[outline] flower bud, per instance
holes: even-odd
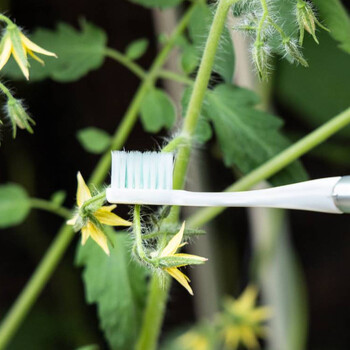
[[[268,67],[269,53],[265,43],[261,42],[255,42],[254,46],[253,47],[252,55],[253,61],[257,69],[259,76],[260,80],[267,80],[268,74]]]
[[[309,67],[307,62],[300,51],[297,42],[294,40],[289,38],[285,38],[287,39],[283,40],[284,49],[286,53],[292,61],[293,62],[295,61],[305,67]]]
[[[319,43],[316,34],[316,24],[321,28],[329,32],[329,29],[322,25],[317,19],[312,7],[310,3],[302,0],[298,0],[296,7],[296,15],[299,27],[300,35],[299,40],[299,44],[302,45],[304,37],[304,30],[310,33],[317,44]]]
[[[175,255],[158,258],[156,263],[159,267],[164,268],[179,267],[187,265],[195,265],[202,264],[207,261],[207,259],[202,257],[187,254],[183,254],[183,256],[182,257],[180,253]]]
[[[33,133],[33,130],[30,124],[35,125],[35,121],[29,116],[21,101],[12,97],[7,100],[7,103],[5,107],[7,114],[12,124],[13,132],[13,138],[17,137],[16,136],[17,126],[21,129],[27,129],[28,132]]]

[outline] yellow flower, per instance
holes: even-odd
[[[181,349],[192,350],[210,350],[211,348],[211,343],[207,335],[198,332],[194,330],[191,330],[180,336],[177,341],[181,347]]]
[[[115,214],[110,211],[116,208],[116,205],[111,205],[109,206],[103,206],[95,211],[83,221],[83,226],[81,227],[82,237],[82,245],[84,245],[89,237],[90,237],[104,250],[107,255],[109,255],[109,250],[107,242],[107,238],[105,234],[95,223],[103,224],[111,226],[128,226],[132,225],[132,223],[121,218]],[[80,209],[87,200],[92,198],[90,191],[85,182],[80,172],[78,172],[77,177],[78,182],[77,197],[77,204]],[[70,225],[75,225],[80,218],[79,213],[66,223]]]
[[[253,286],[248,286],[240,297],[236,300],[232,298],[227,298],[225,302],[225,312],[222,314],[221,319],[223,326],[223,333],[225,341],[225,347],[228,349],[237,349],[241,342],[247,349],[255,349],[259,348],[257,337],[262,337],[266,335],[266,329],[261,323],[271,317],[271,309],[268,307],[255,307],[257,296],[257,289]]]
[[[186,244],[186,243],[181,244],[185,228],[185,222],[184,222],[179,232],[172,238],[164,249],[160,252],[159,258],[164,260],[168,258],[169,262],[172,266],[170,267],[163,267],[164,272],[165,271],[180,283],[184,287],[185,287],[190,294],[193,295],[193,292],[188,282],[191,280],[177,268],[191,264],[199,264],[203,263],[208,260],[203,257],[198,256],[189,254],[177,253],[176,252],[179,248]],[[178,263],[171,263],[172,259]]]
[[[27,56],[27,53],[44,66],[44,61],[36,55],[35,56],[34,52],[45,55],[50,56],[57,57],[55,53],[46,50],[37,45],[27,38],[15,24],[11,23],[12,24],[8,24],[4,35],[0,43],[0,70],[2,69],[9,59],[12,52],[14,58],[24,75],[27,80],[29,79],[29,64]]]

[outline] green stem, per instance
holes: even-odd
[[[107,48],[105,51],[106,58],[107,57],[111,58],[120,63],[126,67],[138,77],[142,80],[143,79],[145,78],[147,74],[146,73],[143,68],[127,57],[127,56],[116,50],[111,48]]]
[[[142,238],[141,226],[140,209],[140,205],[135,205],[134,208],[134,222],[133,220],[134,226],[134,231],[137,254],[143,260],[147,257],[143,249]]]
[[[36,198],[31,198],[30,200],[30,204],[32,208],[38,209],[50,212],[58,215],[66,219],[70,218],[72,214],[70,210],[54,203],[53,202],[42,199]]]
[[[193,80],[184,75],[179,74],[168,70],[162,70],[160,71],[159,72],[158,77],[161,78],[170,80],[181,83],[187,85],[192,86],[194,82]]]
[[[206,43],[203,55],[187,110],[182,131],[184,137],[191,138],[195,132],[200,112],[211,74],[216,52],[225,23],[228,11],[231,5],[239,0],[220,0],[218,5]],[[184,186],[185,176],[187,171],[192,145],[188,144],[180,149],[177,157],[174,169],[174,181],[173,183],[174,189],[182,189]],[[169,217],[176,222],[179,214],[179,207],[173,207],[171,215]]]
[[[110,154],[111,150],[120,149],[124,144],[127,138],[136,122],[141,104],[141,102],[156,78],[159,71],[165,62],[179,35],[185,30],[195,8],[197,4],[193,4],[184,15],[166,44],[160,52],[150,69],[150,70],[146,77],[141,84],[132,101],[121,124],[118,127],[113,138],[111,147],[100,160],[91,177],[89,182],[96,183],[101,183],[104,179],[111,165],[111,156]]]
[[[8,313],[0,326],[0,350],[4,349],[22,322],[52,274],[74,236],[74,232],[70,226],[63,225],[44,257]],[[112,146],[99,161],[89,181],[97,186],[103,182],[110,168],[111,160],[110,151],[114,149],[120,149],[129,135],[137,119],[138,114],[142,99],[148,90],[149,86],[156,78],[158,71],[165,62],[178,37],[185,30],[196,5],[194,3],[185,14],[168,41],[156,58],[146,78],[142,83],[132,101],[120,125],[115,132],[112,142]]]
[[[165,309],[168,297],[168,292],[170,287],[169,278],[165,279],[157,275],[153,275],[149,285],[147,304],[146,309],[144,315],[141,332],[137,343],[134,350],[155,350],[157,347],[157,342],[159,337],[159,333],[162,325],[163,320],[163,316],[165,313]]]
[[[190,100],[182,129],[182,137],[186,138],[191,138],[195,131],[197,124],[200,111],[208,85],[214,61],[217,48],[219,44],[221,34],[224,28],[229,8],[236,0],[220,0],[210,29],[203,55]],[[162,284],[159,276],[153,275],[151,280],[149,293],[139,340],[136,346],[136,350],[152,350],[156,349],[165,311],[169,286],[167,281],[165,288]],[[191,142],[180,148],[177,158],[174,171],[174,188],[179,189],[183,187],[189,159],[191,151]],[[178,208],[173,207],[170,219],[173,222],[178,220]]]
[[[0,81],[0,88],[6,96],[9,99],[13,99],[13,100],[15,99],[8,88],[2,83]]]
[[[13,20],[12,22],[9,18],[2,14],[0,14],[0,21],[2,21],[6,23],[8,25],[14,25]]]
[[[6,316],[1,325],[0,332],[0,349],[4,349],[15,333],[38,296],[39,292],[41,291],[52,274],[55,268],[65,252],[74,235],[73,229],[66,225],[57,236],[45,254],[42,260],[32,276],[30,280],[16,301],[12,306],[9,312]]]
[[[227,192],[234,191],[241,191],[248,190],[253,186],[259,182],[267,179],[306,153],[326,140],[331,136],[346,126],[350,124],[350,107],[343,112],[336,116],[332,119],[280,153],[273,158],[256,169],[226,189]],[[186,220],[188,227],[200,227],[220,214],[226,208],[218,207],[202,209]]]

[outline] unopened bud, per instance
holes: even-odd
[[[296,41],[292,39],[288,38],[286,38],[283,42],[284,48],[286,53],[292,61],[293,62],[295,61],[299,63],[305,67],[308,67],[308,63],[307,62],[300,51]]]
[[[13,138],[17,137],[16,136],[17,126],[21,129],[27,129],[28,132],[33,133],[33,130],[30,124],[35,125],[35,121],[29,116],[21,101],[12,97],[7,100],[7,103],[5,107],[8,116],[11,121],[13,130]]]
[[[308,2],[301,0],[299,0],[296,6],[296,14],[299,27],[300,34],[299,39],[299,44],[302,45],[304,37],[304,30],[310,33],[317,44],[319,43],[316,34],[316,24],[321,28],[329,32],[329,29],[322,25],[317,19],[311,4]]]
[[[267,80],[268,72],[268,66],[269,54],[267,49],[264,43],[262,42],[255,42],[254,46],[253,47],[252,55],[253,61],[257,69],[259,76],[261,80]]]

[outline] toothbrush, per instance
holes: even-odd
[[[111,187],[106,189],[106,198],[111,203],[154,205],[207,206],[238,207],[263,207],[304,210],[331,213],[350,213],[350,176],[324,178],[267,189],[238,192],[194,192],[172,189],[173,181],[173,170],[174,162],[172,153],[146,152],[138,152],[112,151],[112,160]]]

